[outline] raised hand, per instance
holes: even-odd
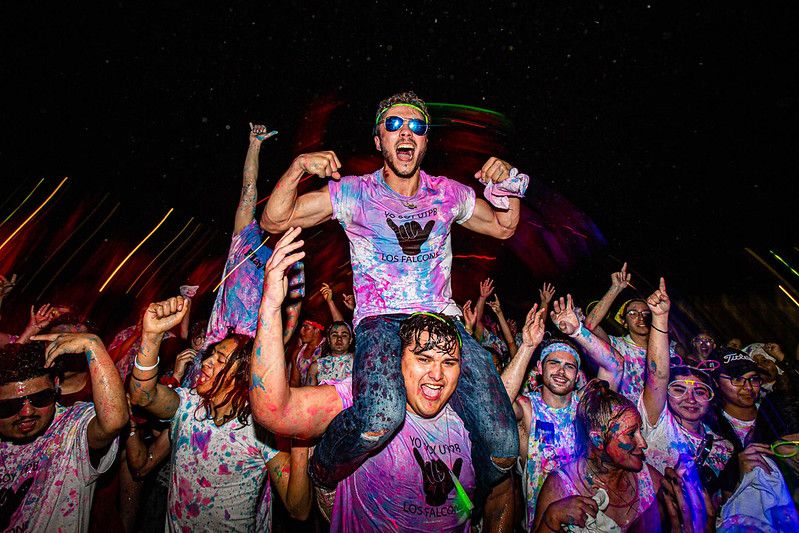
[[[355,300],[354,295],[350,294],[346,294],[342,296],[342,300],[344,304],[350,311],[354,310],[355,306]]]
[[[426,498],[426,503],[431,506],[436,507],[444,504],[447,500],[449,494],[455,486],[447,466],[440,458],[430,461],[424,461],[418,449],[415,446],[413,453],[417,463],[421,471],[423,479],[423,486]],[[463,460],[459,457],[453,464],[452,472],[458,479],[462,468]]]
[[[499,299],[497,294],[494,295],[494,300],[492,301],[488,301],[487,303],[497,316],[498,316],[502,315],[502,311]]]
[[[304,154],[299,155],[292,164],[300,171],[317,176],[322,178],[329,177],[339,180],[341,176],[339,172],[341,164],[334,152],[330,151],[323,151]]]
[[[333,299],[333,292],[329,285],[327,283],[323,283],[320,292],[326,302],[331,302]]]
[[[269,309],[275,310],[280,308],[288,290],[288,282],[287,271],[292,264],[306,256],[304,251],[295,252],[305,243],[301,240],[295,240],[301,232],[301,228],[288,228],[283,236],[277,243],[273,252],[265,266],[264,287],[262,302]]]
[[[553,284],[545,282],[542,287],[539,291],[540,301],[542,307],[547,307],[552,300],[555,293],[555,288]]]
[[[550,315],[552,322],[558,327],[560,331],[568,335],[574,334],[580,327],[580,322],[574,310],[573,300],[571,295],[567,293],[566,300],[562,296],[558,299],[553,300],[553,309]]]
[[[57,358],[64,354],[76,354],[85,353],[90,364],[95,356],[94,352],[99,349],[105,349],[103,343],[96,335],[87,333],[53,333],[55,334],[35,335],[30,340],[39,341],[45,341],[50,342],[45,353],[45,367],[51,367]]]
[[[189,309],[186,299],[181,296],[176,296],[160,302],[151,303],[146,310],[143,317],[142,328],[142,334],[156,335],[164,333],[176,326],[180,323]]]
[[[485,300],[492,294],[494,290],[494,282],[491,278],[487,278],[480,283],[480,298]]]
[[[267,130],[266,126],[262,125],[254,125],[251,122],[249,123],[250,129],[249,139],[251,143],[255,142],[260,144],[263,141],[277,134],[278,132],[274,130],[270,131]]]
[[[416,255],[420,253],[421,247],[427,240],[435,224],[435,220],[429,220],[423,228],[417,221],[413,221],[407,222],[398,227],[389,217],[385,220],[396,236],[399,244],[404,254],[409,255]]]
[[[776,343],[771,342],[769,343],[764,343],[763,347],[764,351],[779,361],[783,361],[785,359],[785,355],[780,345]]]
[[[660,279],[659,288],[654,291],[647,299],[647,304],[653,316],[659,316],[668,314],[670,307],[670,300],[666,290],[665,280],[661,277]]]
[[[535,347],[539,345],[543,339],[545,331],[545,323],[546,307],[538,308],[538,304],[534,304],[528,313],[526,317],[525,323],[522,329],[522,341],[523,345]]]
[[[631,275],[627,271],[627,263],[625,262],[619,272],[615,272],[611,274],[611,288],[617,292],[620,292],[630,284]]]
[[[16,283],[17,275],[13,274],[10,280],[1,275],[0,276],[0,299],[1,299],[8,295],[13,289]]]
[[[495,157],[490,157],[480,170],[475,173],[474,177],[484,184],[486,184],[490,181],[495,183],[499,183],[505,180],[509,177],[509,173],[512,167],[510,163]]]
[[[477,317],[475,312],[472,308],[472,300],[467,300],[463,305],[464,327],[471,333],[474,329],[475,324],[476,326]]]
[[[34,306],[31,306],[30,313],[29,325],[36,329],[37,331],[46,328],[55,317],[54,315],[56,311],[49,303],[41,305],[38,310],[34,310]]]

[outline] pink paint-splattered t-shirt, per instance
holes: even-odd
[[[219,427],[210,419],[205,418],[205,409],[199,406],[200,398],[194,389],[175,388],[181,402],[171,423],[170,438],[172,445],[172,468],[168,502],[166,527],[170,532],[230,531],[245,532],[271,530],[271,492],[263,496],[261,505],[268,506],[257,521],[260,491],[271,491],[265,464],[279,453],[264,442],[261,432],[257,434],[251,418],[248,426],[243,426],[235,419]]]
[[[382,451],[366,460],[358,470],[337,485],[331,520],[331,531],[353,532],[390,531],[470,531],[469,517],[459,517],[454,503],[456,492],[449,471],[455,474],[469,497],[473,497],[475,482],[474,470],[472,466],[470,439],[462,421],[448,404],[437,416],[426,419],[407,411],[405,421],[396,435]],[[334,385],[345,409],[352,405],[351,378]]]
[[[320,358],[316,361],[317,365],[317,382],[320,383],[324,381],[340,381],[352,376],[353,353],[338,355],[338,356],[330,354]]]
[[[91,465],[87,435],[88,424],[95,416],[93,403],[79,402],[69,407],[56,404],[54,419],[49,428],[38,438],[29,444],[17,445],[0,440],[0,530],[44,532],[55,531],[87,531],[88,527],[96,479],[110,468],[115,459],[118,447],[118,439],[114,440],[95,468]]]
[[[333,218],[339,221],[349,239],[356,305],[353,321],[355,326],[363,317],[390,314],[409,314],[420,311],[440,312],[451,315],[460,314],[452,298],[451,281],[452,250],[451,245],[451,226],[453,222],[463,223],[473,215],[476,194],[470,187],[444,177],[430,176],[421,170],[419,189],[413,197],[405,197],[393,191],[383,180],[382,170],[362,176],[348,176],[328,184],[333,210]]]
[[[572,461],[575,453],[575,431],[574,420],[577,406],[579,402],[578,395],[573,393],[569,404],[565,407],[558,409],[547,406],[539,389],[522,396],[530,403],[532,416],[528,441],[526,477],[527,530],[532,531],[534,523],[537,498],[548,474]]]
[[[224,271],[222,277],[224,281],[218,290],[209,320],[206,333],[205,346],[226,339],[230,327],[235,333],[255,337],[258,314],[263,288],[264,268],[272,253],[265,241],[269,236],[260,227],[254,219],[240,233],[233,235]],[[289,276],[289,284],[292,297],[301,297],[304,293],[304,272],[301,261],[291,266]],[[200,366],[199,361],[195,361],[195,368]]]

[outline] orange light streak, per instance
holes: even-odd
[[[230,270],[230,272],[226,273],[222,279],[213,290],[212,293],[215,293],[228,277],[238,268],[246,261],[251,257],[270,239],[268,235],[261,244],[246,257],[240,261],[237,265]]]
[[[31,191],[13,211],[0,223],[0,228],[21,208],[33,194],[39,186],[43,183],[44,179],[40,179],[40,180]]]
[[[130,258],[157,230],[166,220],[174,210],[174,208],[170,208],[169,210],[163,218],[153,229],[121,262],[111,274],[108,278],[100,288],[98,292],[101,293],[111,280],[121,268]]]
[[[170,242],[165,245],[162,249],[141,272],[128,288],[125,293],[126,295],[131,291],[133,287],[139,280],[144,274],[155,262],[168,247],[171,246],[190,225],[193,221],[194,217],[191,217],[187,223]]]
[[[799,301],[796,300],[782,285],[778,285],[779,289],[788,296],[788,297],[793,303],[799,307]]]
[[[0,246],[0,251],[5,247],[7,243],[11,241],[22,228],[47,204],[64,184],[68,179],[68,177],[65,177],[54,190],[36,210],[24,221],[20,225]]]

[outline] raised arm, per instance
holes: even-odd
[[[585,327],[580,321],[574,310],[572,296],[568,293],[566,298],[553,299],[553,310],[550,314],[552,320],[560,331],[572,338],[581,348],[588,357],[599,367],[597,377],[609,382],[613,390],[617,390],[623,375],[623,360],[607,343]]]
[[[647,304],[652,314],[652,323],[648,340],[646,378],[643,394],[643,401],[649,421],[652,425],[656,424],[667,402],[667,394],[670,371],[670,364],[668,330],[668,318],[670,307],[670,301],[666,289],[665,280],[660,278],[659,288],[647,298]]]
[[[483,199],[476,198],[472,217],[463,224],[464,227],[473,231],[500,239],[508,239],[514,235],[520,216],[520,199],[516,197],[508,197],[508,209],[496,209]],[[484,184],[491,182],[498,185],[510,177],[511,164],[492,156],[474,176]]]
[[[92,398],[95,408],[95,416],[90,422],[87,429],[88,446],[93,450],[105,449],[128,423],[128,410],[124,387],[119,374],[102,341],[96,335],[84,333],[62,333],[34,336],[33,340],[52,341],[47,349],[45,367],[51,367],[56,359],[63,354],[85,354],[88,366],[92,392]]]
[[[528,313],[522,331],[522,343],[518,350],[502,373],[502,380],[511,402],[516,399],[527,374],[527,370],[533,353],[542,340],[545,330],[545,317],[546,309],[538,309],[538,304],[535,304]]]
[[[630,275],[627,271],[627,263],[625,262],[619,272],[615,272],[611,274],[611,286],[587,316],[585,322],[585,327],[599,336],[605,341],[609,340],[607,334],[600,325],[602,320],[608,313],[613,303],[621,292],[629,285]]]
[[[255,217],[257,201],[257,181],[259,170],[259,157],[262,141],[276,135],[276,131],[268,132],[266,127],[262,125],[254,125],[250,122],[249,145],[245,160],[243,172],[243,183],[239,201],[235,216],[234,234],[240,233]]]
[[[158,354],[164,333],[179,323],[189,310],[182,296],[177,296],[164,301],[150,304],[144,314],[143,319],[141,347],[136,357],[128,390],[132,404],[141,406],[160,419],[168,419],[173,417],[179,405],[179,397],[172,389],[157,382],[159,359]]]
[[[320,292],[327,304],[331,315],[332,321],[344,321],[343,315],[337,306],[334,300],[334,294],[331,288],[327,283],[323,283]]]
[[[487,278],[480,283],[480,295],[475,306],[475,325],[473,335],[477,340],[477,341],[481,343],[484,330],[483,318],[485,306],[488,298],[494,291],[493,279]]]
[[[290,227],[298,227],[307,228],[324,222],[332,216],[332,203],[326,186],[298,197],[297,188],[304,174],[309,173],[324,178],[330,176],[336,179],[340,178],[339,171],[341,164],[333,151],[325,151],[299,155],[292,163],[276,184],[261,216],[261,227],[271,233],[279,233],[285,231]]]
[[[488,302],[488,304],[494,312],[497,317],[500,328],[508,348],[511,358],[515,355],[518,348],[513,335],[510,330],[510,328],[504,316],[499,299],[497,294],[494,294],[495,298],[493,302]]]
[[[299,387],[290,387],[286,379],[285,358],[281,335],[282,323],[280,308],[287,291],[286,271],[292,263],[303,258],[305,252],[297,252],[304,241],[293,241],[300,233],[300,228],[290,228],[277,244],[265,267],[264,289],[259,310],[259,319],[250,368],[251,372],[250,401],[255,421],[276,434],[306,439],[315,438],[323,433],[332,419],[342,410],[342,404],[334,386]]]

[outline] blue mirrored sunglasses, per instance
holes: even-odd
[[[423,136],[427,134],[429,125],[424,119],[412,118],[407,120],[408,127],[415,135]],[[384,120],[385,127],[387,132],[394,132],[400,129],[406,120],[402,117],[396,116],[389,116]]]

